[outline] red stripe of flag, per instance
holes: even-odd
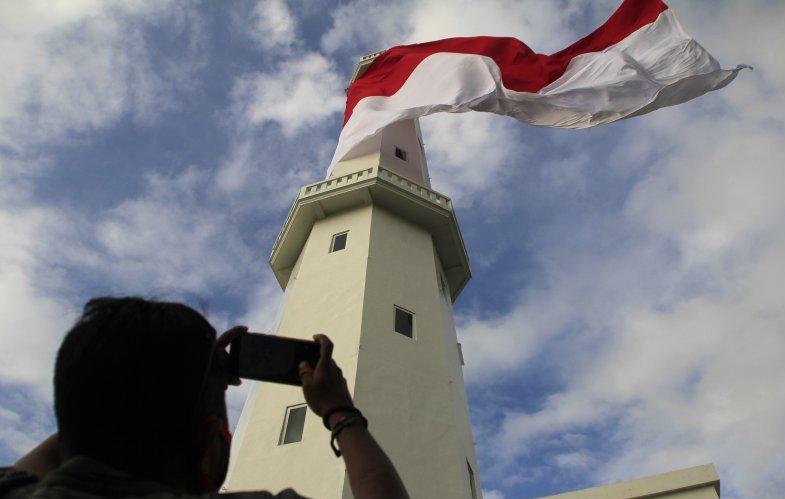
[[[659,15],[669,7],[660,0],[624,0],[622,4],[606,22],[592,33],[559,52],[549,55],[535,53],[521,41],[510,37],[494,37],[486,36],[453,38],[424,43],[392,47],[381,54],[358,80],[348,88],[344,124],[348,121],[356,104],[362,99],[369,96],[390,96],[395,94],[403,85],[417,66],[428,56],[441,52],[484,55],[494,60],[500,69],[504,86],[509,90],[535,93],[559,78],[564,72],[573,58],[586,53],[599,52],[621,41],[642,27],[655,21]]]

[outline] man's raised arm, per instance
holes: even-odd
[[[345,462],[351,488],[355,499],[409,499],[408,493],[392,463],[367,429],[365,420],[354,407],[346,382],[341,370],[332,359],[333,343],[324,335],[315,335],[314,339],[320,344],[320,358],[314,370],[307,362],[300,363],[299,370],[306,401],[311,409],[320,417],[327,417],[326,424],[333,433],[337,433],[337,443]]]

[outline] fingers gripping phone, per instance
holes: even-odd
[[[304,340],[257,333],[245,333],[237,337],[231,344],[229,355],[229,370],[234,375],[243,378],[301,386],[298,371],[299,362],[306,361],[315,369],[320,355],[320,345],[314,341]]]

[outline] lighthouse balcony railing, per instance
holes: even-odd
[[[380,179],[404,190],[412,193],[421,198],[439,205],[448,210],[452,210],[452,204],[450,198],[408,179],[380,166],[373,166],[341,176],[327,179],[301,187],[298,199],[303,199],[354,184],[376,178]]]

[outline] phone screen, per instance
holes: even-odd
[[[242,378],[301,386],[298,371],[299,362],[307,361],[314,369],[319,358],[319,344],[313,341],[289,338],[256,333],[246,333],[239,336],[232,344],[230,351],[230,369],[237,375]]]

